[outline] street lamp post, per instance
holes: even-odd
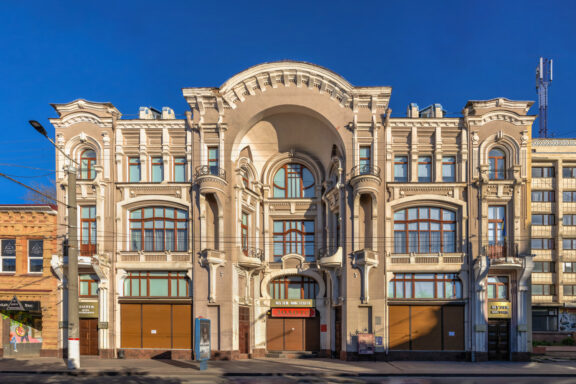
[[[67,365],[69,369],[75,369],[80,368],[79,324],[78,305],[78,251],[77,218],[76,185],[76,176],[78,163],[71,158],[61,149],[56,144],[48,135],[46,131],[42,125],[36,121],[32,120],[29,122],[37,132],[41,134],[49,140],[57,150],[61,152],[71,163],[67,168],[68,176],[68,269],[67,274],[68,312],[68,358]]]

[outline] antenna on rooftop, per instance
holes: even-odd
[[[553,60],[540,57],[539,65],[536,70],[536,87],[538,95],[539,109],[539,137],[544,138],[548,138],[548,88],[553,79]]]

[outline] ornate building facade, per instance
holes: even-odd
[[[81,251],[81,297],[99,308],[83,321],[99,341],[94,349],[81,340],[85,353],[113,356],[120,351],[128,357],[170,356],[176,358],[192,358],[193,318],[210,318],[213,355],[222,359],[307,352],[347,359],[361,358],[365,353],[376,358],[519,359],[527,358],[531,347],[530,289],[531,253],[526,238],[530,236],[530,184],[531,126],[535,116],[526,115],[532,103],[500,99],[467,102],[462,117],[447,117],[438,103],[422,110],[410,103],[405,117],[392,117],[389,105],[391,87],[355,87],[337,74],[316,65],[289,61],[258,65],[236,75],[217,88],[183,88],[183,95],[191,109],[179,120],[171,109],[141,108],[139,119],[124,119],[112,104],[81,101],[53,105],[60,117],[50,120],[56,129],[57,144],[81,164],[77,189]],[[66,199],[67,175],[58,173],[59,199]],[[67,212],[61,207],[58,222],[67,225]],[[65,158],[57,154],[58,170],[67,163]]]

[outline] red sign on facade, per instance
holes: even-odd
[[[271,316],[274,317],[315,317],[315,308],[271,308]]]

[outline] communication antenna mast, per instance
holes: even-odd
[[[553,79],[553,60],[541,57],[539,61],[539,65],[536,70],[536,87],[538,95],[539,109],[539,137],[544,138],[548,138],[548,88]]]

